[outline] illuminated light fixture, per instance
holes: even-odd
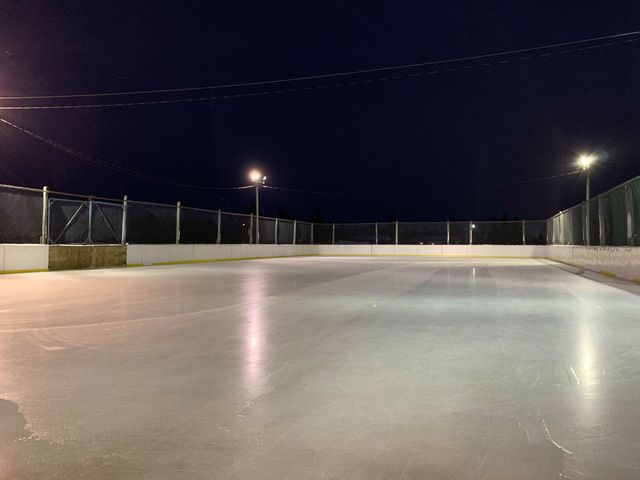
[[[590,167],[597,159],[595,156],[591,155],[583,154],[578,157],[577,162],[580,167],[584,170],[586,170],[590,168]]]
[[[262,173],[257,170],[251,170],[249,173],[249,177],[251,181],[251,182],[255,183],[259,181],[262,177]],[[266,177],[264,177],[263,180],[266,180]]]

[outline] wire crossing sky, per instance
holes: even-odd
[[[342,77],[373,73],[392,72],[421,67],[444,65],[449,68],[433,69],[426,72],[417,72],[356,80],[340,83],[325,83],[308,87],[302,87],[237,94],[194,97],[173,99],[104,103],[56,105],[18,105],[0,106],[0,110],[41,110],[87,108],[123,107],[198,102],[302,92],[315,90],[362,85],[374,82],[412,78],[420,76],[471,70],[475,68],[483,68],[533,60],[554,55],[562,55],[601,48],[617,46],[634,42],[640,40],[640,31],[633,31],[619,34],[514,50],[449,59],[386,67],[272,80],[220,85],[168,89],[78,94],[19,96],[0,97],[0,100],[65,99],[160,94],[258,86]],[[493,62],[487,60],[523,53],[533,54],[513,59],[507,58]],[[484,60],[478,64],[469,64],[459,67],[452,66],[453,64],[470,62],[476,60]],[[613,40],[608,42],[584,46],[583,45],[606,40]],[[563,50],[553,51],[563,46]]]

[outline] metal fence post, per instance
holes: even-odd
[[[375,226],[375,244],[378,245],[378,224],[376,221]]]
[[[253,213],[250,214],[249,234],[249,244],[252,244],[253,242]]]
[[[524,218],[522,221],[522,244],[525,245],[526,245],[526,224]]]
[[[335,223],[333,223],[332,226],[332,245],[336,244],[335,243]]]
[[[395,244],[398,245],[399,243],[399,223],[397,220],[395,223]]]
[[[278,244],[278,218],[276,218],[275,221],[274,233],[275,235],[274,240],[274,244]]]
[[[217,216],[217,227],[216,244],[220,244],[221,242],[221,211],[222,210],[218,209]]]
[[[446,244],[449,245],[450,243],[450,221],[447,221],[446,239]]]
[[[312,222],[310,225],[311,230],[310,233],[310,244],[314,244],[314,230],[315,224]]]
[[[121,244],[126,244],[127,228],[127,218],[128,200],[128,196],[124,194],[123,201],[122,217],[121,240]]]
[[[181,203],[179,200],[176,205],[176,228],[175,243],[178,244],[180,243],[180,231]]]
[[[48,213],[48,187],[44,185],[43,189],[42,208],[41,230],[41,234],[40,243],[44,244],[48,243],[47,238],[47,227],[48,219],[47,221]]]
[[[296,244],[297,228],[297,220],[294,220],[293,225],[293,242],[294,246]]]
[[[631,187],[628,182],[625,186],[626,213],[627,225],[627,242],[629,246],[633,246],[635,242],[634,241],[634,209],[632,193]]]
[[[93,213],[93,203],[92,196],[88,196],[89,204],[88,232],[87,243],[89,244],[93,243],[92,240],[92,235]]]

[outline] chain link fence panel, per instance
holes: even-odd
[[[547,220],[542,220],[540,221],[525,221],[525,241],[526,245],[545,245],[547,242]]]
[[[128,243],[139,244],[176,244],[176,218],[177,210],[176,206],[129,201],[127,208],[127,234],[126,239]]]
[[[228,244],[246,244],[250,243],[251,235],[250,230],[252,222],[252,219],[250,215],[223,213],[221,215],[221,243]]]
[[[42,213],[43,193],[41,190],[29,189],[0,185],[0,243],[39,243],[42,235]]]
[[[90,242],[89,231],[90,215],[89,202],[84,200],[67,199],[59,198],[49,198],[48,221],[48,243],[53,244],[86,244]]]
[[[311,244],[311,234],[312,224],[307,222],[296,222],[296,244]]]
[[[259,217],[260,244],[276,244],[276,237],[275,228],[276,220],[273,218],[263,217]]]
[[[562,213],[562,228],[565,245],[584,245],[584,208],[583,204],[580,204]]]
[[[604,245],[621,246],[628,245],[627,232],[626,193],[624,185],[608,192],[598,197],[602,214],[604,241]]]
[[[333,224],[324,224],[314,223],[314,244],[332,244],[333,232]]]
[[[492,221],[490,222],[475,222],[472,227],[473,231],[473,244],[479,245],[483,244],[506,245],[523,245],[523,225],[522,221]]]
[[[375,224],[361,223],[363,224],[335,224],[335,244],[370,244],[375,243]]]
[[[631,211],[629,212],[631,239],[630,243],[634,246],[640,246],[640,177],[629,184],[629,192],[630,198],[629,202],[631,206]]]
[[[387,245],[396,243],[396,222],[385,222],[383,223],[377,223],[377,243],[381,245]]]
[[[121,243],[122,237],[122,230],[123,208],[121,204],[94,201],[90,203],[91,217],[90,232],[89,236],[90,242],[94,244],[117,244]]]
[[[218,224],[218,212],[181,206],[180,211],[180,244],[213,244],[217,242]]]
[[[293,226],[294,222],[287,220],[278,220],[278,244],[293,244]]]
[[[450,244],[455,245],[460,245],[469,244],[470,239],[469,234],[470,225],[469,222],[450,222]]]
[[[424,244],[442,245],[447,243],[447,222],[428,222],[424,223],[418,222],[399,222],[398,227],[398,240],[399,244],[405,244],[409,245]]]
[[[594,199],[589,202],[589,225],[590,241],[591,245],[600,245],[600,203],[599,199]]]

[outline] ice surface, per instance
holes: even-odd
[[[610,279],[596,279],[551,262],[524,260],[308,257],[145,268],[0,276],[0,478],[137,479],[540,479],[640,479],[640,304],[639,287]]]

